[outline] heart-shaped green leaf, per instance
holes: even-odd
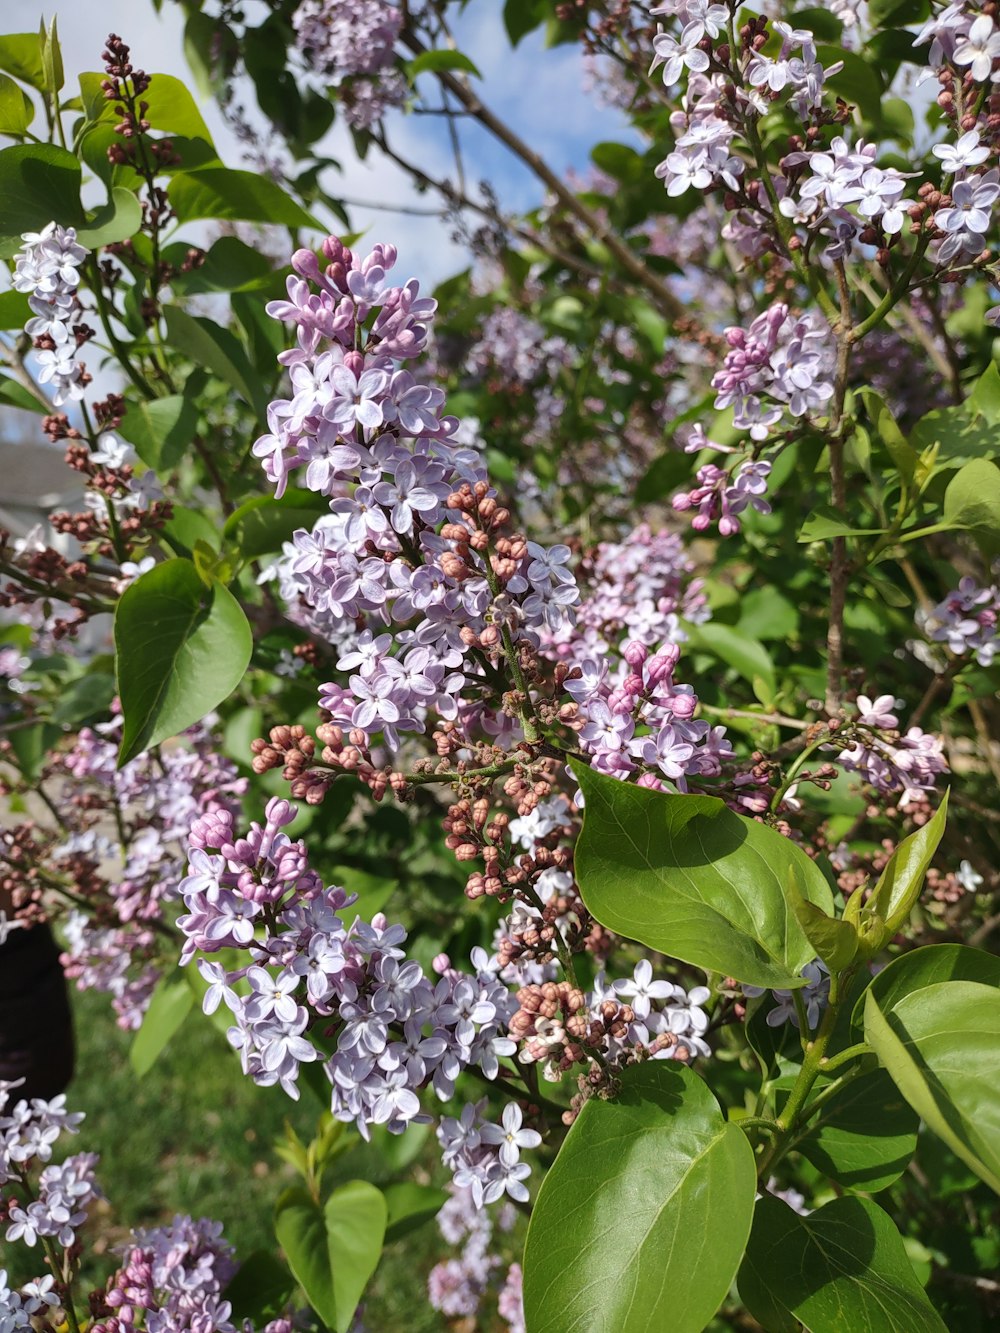
[[[944,1333],[947,1329],[918,1282],[901,1238],[890,1218],[872,1201],[855,1197],[837,1199],[803,1218],[782,1201],[766,1195],[758,1201],[751,1236],[737,1282],[743,1303],[769,1333],[796,1333],[801,1323],[812,1333]]]
[[[735,814],[717,798],[665,794],[620,781],[575,763],[573,767],[586,801],[584,823],[576,854],[576,875],[588,910],[604,926],[668,955],[752,985],[782,989],[803,984],[799,974],[817,951],[804,935],[788,903],[784,885],[793,869],[805,898],[829,916],[833,909],[830,889],[820,870],[795,844],[771,828]]]
[[[809,1124],[808,1136],[796,1144],[797,1150],[825,1174],[846,1188],[875,1194],[896,1180],[905,1169],[916,1149],[919,1118],[907,1103],[885,1070],[874,1068],[851,1079],[823,1106],[821,1114]]]
[[[147,748],[183,731],[224,701],[242,678],[252,653],[252,636],[246,616],[236,599],[220,582],[204,583],[192,562],[180,557],[160,563],[130,585],[120,599],[115,616],[116,671],[124,721],[119,764],[124,764]]]
[[[681,1064],[655,1061],[623,1071],[619,1096],[610,1101],[588,1100],[570,1131],[541,1188],[531,1216],[524,1258],[525,1319],[530,1333],[642,1333],[668,1329],[673,1333],[700,1333],[726,1295],[740,1261],[750,1228],[756,1184],[753,1153],[746,1136],[735,1124],[724,1122],[714,1097],[702,1080]]]
[[[275,1221],[276,1235],[294,1275],[316,1313],[336,1333],[346,1333],[365,1288],[379,1261],[386,1229],[387,1208],[384,1196],[374,1185],[364,1181],[351,1181],[334,1191],[321,1208],[304,1188],[294,1187],[286,1191],[278,1201]]]
[[[854,1006],[851,1021],[853,1028],[860,1031],[864,1025],[864,1011],[868,989],[874,994],[880,1008],[885,1012],[891,1009],[899,998],[914,991],[945,981],[960,980],[977,982],[989,986],[1000,987],[1000,957],[981,950],[958,944],[942,944],[922,947],[902,955],[883,968],[860,994]]]

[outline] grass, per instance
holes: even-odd
[[[192,1014],[145,1078],[137,1079],[127,1058],[132,1035],[116,1029],[106,996],[73,992],[77,1040],[77,1076],[67,1092],[69,1107],[86,1113],[79,1134],[65,1142],[67,1152],[99,1152],[98,1178],[105,1193],[84,1233],[86,1256],[80,1292],[101,1284],[115,1265],[115,1253],[131,1227],[160,1225],[179,1212],[218,1219],[241,1260],[257,1249],[276,1249],[271,1217],[278,1194],[298,1177],[272,1149],[289,1122],[304,1141],[312,1139],[320,1106],[307,1090],[298,1104],[275,1088],[258,1088],[242,1074],[238,1060],[218,1031],[198,1013]],[[385,1249],[380,1267],[365,1297],[365,1324],[371,1333],[444,1333],[449,1327],[426,1301],[426,1276],[431,1266],[449,1251],[432,1223]],[[329,1185],[354,1177],[385,1181],[387,1173],[375,1153],[359,1144],[338,1160]],[[6,1245],[0,1263],[20,1282],[44,1272],[40,1251]]]

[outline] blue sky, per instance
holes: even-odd
[[[512,51],[502,24],[502,0],[473,0],[456,25],[457,41],[485,76],[478,88],[485,101],[558,171],[586,168],[590,146],[601,139],[629,138],[624,118],[585,90],[585,73],[578,48],[572,45],[545,51],[541,32],[532,34]],[[152,72],[171,73],[192,83],[182,48],[183,14],[174,0],[165,0],[159,17],[148,0],[102,0],[100,6],[79,0],[68,4],[22,0],[8,9],[7,27],[35,31],[41,18],[57,14],[69,85],[84,70],[97,69],[106,33],[115,31],[132,46],[134,62]],[[391,240],[400,250],[400,266],[428,287],[463,265],[463,254],[450,240],[450,226],[437,219],[354,209],[351,218],[358,229],[369,227],[364,241]],[[480,126],[464,122],[460,129],[468,175],[490,180],[505,206],[524,211],[540,201],[543,192],[536,179]],[[338,125],[322,148],[345,168],[339,181],[344,197],[427,206],[430,197],[419,197],[401,171],[374,149],[365,163],[355,162],[349,134]],[[444,127],[439,118],[397,115],[390,120],[390,140],[400,154],[423,165],[430,175],[451,175],[454,166]],[[201,105],[224,161],[240,166],[240,148],[210,101]],[[330,176],[331,193],[338,193],[338,177]]]

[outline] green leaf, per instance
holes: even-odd
[[[854,926],[848,921],[830,916],[803,896],[798,880],[796,867],[790,864],[785,884],[789,904],[802,932],[813,946],[816,954],[826,963],[831,973],[842,971],[852,962],[858,950],[858,937]]]
[[[689,457],[678,450],[669,449],[653,460],[638,482],[635,494],[636,503],[643,505],[661,500],[673,492],[689,478],[691,471],[691,461]]]
[[[148,89],[143,95],[143,100],[149,104],[146,116],[154,132],[164,131],[192,139],[200,139],[212,147],[211,135],[188,87],[182,80],[170,75],[158,73],[153,75]],[[94,123],[104,120],[119,120],[114,110],[115,102],[105,99],[101,85],[107,74],[88,71],[79,75],[81,97],[88,122]]]
[[[231,1303],[233,1319],[238,1320],[249,1319],[261,1324],[283,1314],[295,1290],[295,1282],[285,1266],[270,1251],[256,1250],[248,1256],[222,1293],[222,1298]]]
[[[116,185],[112,190],[110,200],[95,212],[94,217],[84,226],[78,229],[77,238],[81,244],[92,250],[130,238],[139,230],[142,219],[142,210],[138,199],[132,191]]]
[[[829,42],[836,42],[840,40],[843,32],[843,23],[831,11],[810,6],[809,8],[796,9],[789,16],[789,22],[796,26],[809,29],[818,39]]]
[[[692,648],[707,650],[731,667],[746,680],[752,684],[757,679],[763,680],[772,697],[776,689],[774,665],[770,655],[764,645],[738,629],[719,623],[708,623],[690,627],[688,631]]]
[[[59,727],[48,723],[37,723],[30,726],[12,731],[7,738],[16,757],[23,776],[30,782],[34,781],[49,758],[52,747],[58,742],[61,733]]]
[[[212,166],[193,171],[181,172],[173,176],[167,187],[167,194],[179,221],[186,222],[199,219],[242,220],[284,225],[294,228],[322,229],[319,223],[313,218],[273,180],[252,172]]]
[[[1000,468],[985,459],[976,459],[964,465],[952,479],[945,492],[943,508],[943,521],[957,527],[963,527],[994,537],[1000,530]]]
[[[0,133],[12,135],[21,135],[26,131],[34,115],[34,106],[30,99],[17,84],[14,80],[6,75],[0,74]]]
[[[516,47],[525,35],[541,26],[547,15],[545,0],[505,0],[503,15],[504,23],[511,45]]]
[[[457,70],[470,73],[477,77],[482,77],[478,68],[468,56],[456,50],[440,49],[424,51],[406,65],[412,79],[425,72],[435,72]]]
[[[597,143],[591,150],[591,159],[601,172],[622,183],[628,183],[636,180],[646,169],[643,157],[632,146],[612,141]]]
[[[927,1124],[978,1176],[1000,1194],[1000,988],[969,981],[945,981],[896,997],[890,1007],[882,1007],[878,993],[869,988],[864,1009],[865,1036],[909,1103]]]
[[[53,711],[52,720],[60,726],[78,726],[91,719],[103,720],[108,716],[115,691],[114,676],[107,672],[91,671],[65,686]]]
[[[161,981],[154,991],[148,1008],[130,1046],[129,1057],[134,1072],[141,1078],[152,1068],[193,1007],[195,996],[186,979]]]
[[[19,382],[8,377],[0,376],[0,402],[4,403],[22,410],[38,413],[43,413],[48,409],[37,399]]]
[[[436,1187],[405,1181],[385,1186],[384,1193],[388,1210],[388,1220],[384,1243],[391,1243],[411,1233],[435,1217],[450,1196],[445,1190]]]
[[[919,1118],[906,1102],[884,1069],[874,1069],[855,1076],[826,1103],[817,1119],[810,1123],[808,1136],[796,1143],[796,1149],[822,1172],[846,1188],[872,1194],[879,1192],[895,1181],[906,1168],[916,1149]]]
[[[254,409],[259,419],[264,420],[267,404],[264,388],[235,335],[208,318],[192,316],[178,306],[167,305],[164,312],[169,339],[177,349],[190,358],[196,365],[204,368],[225,381]]]
[[[172,550],[185,557],[191,558],[199,542],[218,547],[220,533],[216,522],[201,511],[178,506],[174,508],[172,518],[164,525],[163,533]]]
[[[880,121],[890,136],[902,145],[908,143],[914,134],[915,122],[913,110],[909,102],[900,97],[888,97],[883,100],[880,112]]]
[[[357,901],[344,911],[347,915],[359,915],[363,921],[370,922],[373,916],[383,910],[399,886],[395,879],[375,874],[353,866],[338,865],[331,872],[331,881],[357,896]]]
[[[5,34],[0,37],[0,69],[39,90],[43,90],[45,77],[43,68],[41,39],[38,32],[18,34]]]
[[[575,763],[573,769],[587,802],[576,858],[577,877],[585,904],[601,925],[668,955],[749,984],[772,988],[800,986],[800,970],[815,957],[815,950],[799,927],[784,893],[789,871],[794,866],[805,897],[829,915],[833,909],[831,891],[820,869],[793,843],[769,827],[737,815],[718,798],[660,793],[612,778]]]
[[[977,415],[970,411],[968,402],[957,406],[933,410],[921,418],[911,430],[909,439],[937,463],[963,463],[976,458],[993,458],[1000,453],[1000,442],[995,431],[982,415]]]
[[[930,0],[869,0],[869,17],[873,28],[882,28],[899,25],[921,22],[930,15]]]
[[[1000,987],[1000,958],[981,950],[958,944],[939,944],[915,949],[897,958],[877,974],[869,985],[882,1011],[889,1011],[899,998],[914,991],[943,981],[962,980]],[[867,988],[855,1004],[852,1016],[852,1026],[859,1030],[863,1028]]]
[[[40,28],[41,55],[44,80],[44,88],[54,99],[64,85],[65,79],[61,48],[58,37],[56,16],[53,16],[47,30],[43,21]]]
[[[995,362],[991,362],[984,373],[977,381],[967,401],[967,406],[975,412],[985,418],[990,425],[1000,425],[1000,371]]]
[[[752,587],[740,600],[740,617],[738,628],[740,633],[759,640],[779,641],[785,643],[797,635],[799,627],[799,612],[797,607],[776,588],[770,585]]]
[[[172,279],[172,286],[187,293],[218,291],[234,292],[259,290],[272,284],[275,279],[274,269],[268,257],[233,236],[222,236],[208,250],[202,265]]]
[[[0,330],[23,329],[24,324],[34,315],[28,303],[27,295],[13,290],[9,290],[0,294]]]
[[[223,539],[234,544],[243,558],[250,560],[269,553],[280,551],[282,545],[299,528],[311,530],[318,517],[329,510],[329,504],[324,499],[304,490],[293,489],[288,491],[279,499],[269,496],[256,496],[242,505],[229,516],[223,529]]]
[[[917,452],[904,436],[885,402],[874,390],[864,389],[861,394],[874,434],[885,447],[902,477],[908,482],[913,480],[919,456]]]
[[[711,1091],[690,1069],[673,1063],[654,1061],[622,1071],[620,1092],[611,1102],[593,1098],[584,1105],[543,1182],[531,1215],[524,1257],[524,1303],[527,1327],[534,1333],[628,1333],[701,1333],[726,1295],[741,1258],[750,1228],[756,1186],[753,1153],[746,1135],[735,1124],[724,1121]]]
[[[894,934],[903,926],[920,895],[926,873],[944,832],[947,817],[948,795],[947,791],[933,818],[897,846],[874,888],[864,911],[877,913],[884,921],[889,935]]]
[[[839,1198],[803,1218],[779,1199],[766,1195],[758,1201],[748,1248],[738,1279],[739,1294],[752,1315],[771,1333],[794,1333],[799,1321],[812,1333],[946,1333],[946,1327],[930,1303],[914,1273],[899,1234],[891,1219],[872,1201],[855,1197]]]
[[[336,1333],[346,1333],[360,1299],[381,1255],[387,1219],[386,1199],[376,1187],[364,1181],[351,1181],[334,1191],[322,1209],[303,1188],[295,1187],[285,1192],[277,1202],[275,1231],[292,1271],[317,1315]]]
[[[822,505],[813,510],[808,516],[799,532],[797,540],[801,543],[830,540],[842,536],[856,536],[863,537],[876,536],[887,531],[883,528],[863,529],[854,527],[840,514],[832,506]]]
[[[172,395],[161,399],[131,401],[118,429],[120,435],[134,445],[142,461],[158,472],[169,472],[179,463],[196,432],[198,421],[198,410],[190,400],[181,395]]]
[[[867,119],[878,121],[883,90],[876,71],[862,56],[843,47],[822,45],[817,47],[817,59],[826,67],[842,63],[843,68],[827,78],[826,84],[833,92],[859,108]]]
[[[242,679],[252,653],[252,635],[244,612],[232,594],[218,582],[207,587],[190,561],[178,558],[162,562],[132,583],[121,597],[115,615],[116,670],[124,720],[119,766],[166,738],[179,734],[221,703]]]
[[[0,258],[10,258],[20,247],[22,233],[40,230],[52,220],[64,226],[80,226],[85,221],[80,198],[82,173],[79,161],[65,149],[50,144],[18,144],[0,151]]]

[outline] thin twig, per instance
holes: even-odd
[[[608,222],[586,206],[549,166],[542,157],[491,111],[474,92],[449,70],[434,71],[440,83],[458,99],[471,115],[507,147],[548,187],[564,207],[583,224],[591,235],[600,240],[621,266],[643,287],[663,313],[674,319],[684,315],[684,305],[665,284],[647,268],[642,259],[614,231]],[[428,49],[411,33],[403,33],[402,42],[418,56]]]

